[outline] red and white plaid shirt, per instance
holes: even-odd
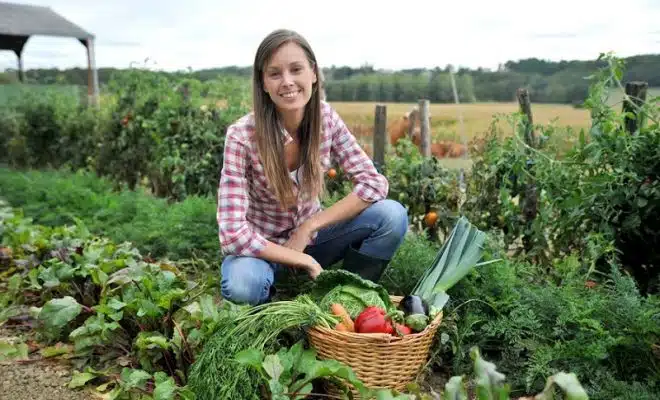
[[[267,182],[257,149],[253,114],[249,113],[238,120],[228,128],[225,141],[224,162],[219,183],[217,205],[217,220],[219,227],[219,237],[221,248],[224,254],[258,256],[268,240],[280,244],[286,242],[293,231],[311,216],[322,209],[319,199],[299,202],[296,207],[289,210],[281,208]],[[386,198],[389,187],[386,178],[375,169],[372,161],[360,146],[336,111],[327,102],[322,102],[322,138],[320,147],[322,168],[325,173],[335,161],[354,184],[353,192],[365,201],[373,202]],[[287,144],[293,139],[285,130],[281,130]],[[294,179],[294,191],[298,187]]]

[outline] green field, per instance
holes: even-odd
[[[40,92],[44,94],[48,94],[54,89],[59,89],[62,93],[66,93],[76,97],[86,92],[86,87],[75,85],[48,85],[26,84],[4,84],[0,86],[0,107],[4,106],[20,97],[25,91],[33,92]]]

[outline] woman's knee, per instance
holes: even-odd
[[[224,298],[232,302],[239,304],[244,304],[257,305],[267,301],[270,296],[271,287],[274,279],[274,273],[271,265],[266,261],[257,258],[249,257],[239,257],[231,255],[223,259],[221,270],[222,275],[221,288],[221,293]]]
[[[407,231],[408,227],[408,216],[406,208],[402,204],[395,200],[389,199],[385,199],[371,205],[372,211],[378,215],[378,219],[380,222],[380,229],[387,231],[398,237],[403,237]]]

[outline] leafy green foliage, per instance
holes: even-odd
[[[13,360],[25,360],[29,359],[28,354],[29,349],[27,344],[22,342],[16,343],[11,343],[0,339],[0,361]]]
[[[314,326],[332,327],[340,320],[328,311],[322,310],[308,295],[301,295],[292,300],[272,302],[253,307],[248,307],[230,321],[228,320],[213,334],[193,365],[190,372],[189,386],[195,393],[198,400],[226,398],[260,399],[258,387],[253,384],[259,376],[250,366],[233,364],[238,353],[252,348],[258,351],[273,352],[286,345],[287,337],[295,336],[296,331]]]
[[[440,229],[444,238],[448,235],[458,219],[458,211],[460,207],[459,176],[459,171],[443,167],[436,157],[424,158],[408,138],[398,141],[394,154],[390,154],[386,161],[383,171],[389,182],[389,197],[398,201],[404,205],[408,211],[410,222],[421,230],[431,228],[435,230]],[[424,216],[430,211],[435,211],[438,215],[438,221],[430,226],[424,221]]]
[[[506,376],[498,371],[495,364],[486,360],[482,357],[478,348],[474,347],[470,350],[470,357],[473,359],[476,388],[476,398],[479,400],[510,399],[510,386],[505,382]],[[574,373],[558,372],[547,379],[546,384],[542,392],[535,396],[535,400],[554,400],[554,386],[559,387],[566,400],[586,400],[589,398]],[[454,398],[467,400],[468,397],[464,394],[459,394]],[[452,389],[457,388],[454,385]]]
[[[659,323],[660,300],[657,296],[641,297],[632,278],[621,274],[616,265],[612,265],[609,273],[595,286],[585,282],[584,273],[589,268],[573,256],[557,264],[557,269],[563,271],[561,278],[548,277],[539,266],[518,262],[507,261],[483,266],[468,276],[454,287],[445,322],[440,328],[441,334],[446,334],[448,341],[439,350],[444,363],[451,361],[454,372],[465,370],[469,361],[466,357],[467,349],[477,346],[509,376],[513,393],[528,393],[542,390],[543,377],[570,370],[575,373],[592,400],[617,398],[608,390],[621,390],[614,387],[604,391],[603,387],[618,381],[646,385],[647,393],[657,393],[660,387],[650,382],[659,382],[660,374],[651,348],[660,336]]]
[[[592,271],[607,268],[607,259],[616,258],[635,277],[643,292],[657,290],[660,258],[653,244],[659,242],[660,210],[660,184],[657,177],[660,166],[660,135],[658,98],[650,98],[637,112],[647,121],[635,134],[626,131],[626,114],[617,112],[607,103],[607,95],[612,87],[619,88],[623,65],[612,56],[602,56],[608,66],[594,76],[589,98],[584,105],[591,110],[593,122],[590,132],[580,132],[578,139],[568,150],[554,144],[552,139],[557,133],[554,129],[535,126],[542,145],[537,149],[530,149],[522,140],[524,127],[522,115],[514,115],[509,118],[515,134],[501,138],[495,127],[484,140],[469,179],[468,198],[464,208],[470,219],[481,228],[502,231],[506,245],[530,259],[549,266],[555,258],[575,253],[592,265]],[[530,226],[524,222],[525,186],[528,182],[536,186],[538,195],[538,214]],[[531,245],[524,251],[522,238],[529,238]]]
[[[247,349],[240,352],[236,355],[236,360],[240,363],[256,370],[263,381],[267,384],[269,396],[272,400],[303,399],[312,394],[314,380],[327,377],[334,378],[335,383],[340,382],[339,378],[358,388],[362,397],[366,396],[369,391],[350,368],[337,360],[318,360],[314,349],[303,349],[302,342],[297,342],[289,348],[284,347],[274,354],[264,354],[263,350]]]
[[[85,172],[71,173],[63,171],[17,171],[0,167],[0,195],[16,207],[20,207],[25,216],[31,218],[38,224],[53,227],[69,224],[81,224],[94,234],[103,235],[118,243],[131,242],[144,254],[153,258],[168,258],[177,260],[190,259],[201,265],[215,263],[220,254],[215,216],[215,202],[210,198],[191,196],[180,202],[170,204],[165,200],[154,197],[140,191],[127,191],[115,192],[110,181],[100,178],[95,173]]]
[[[222,162],[225,131],[229,124],[248,112],[249,89],[244,80],[227,78],[203,82],[182,77],[172,78],[160,73],[136,68],[115,75],[102,95],[103,106],[98,109],[80,104],[78,93],[65,92],[55,89],[37,92],[25,91],[0,114],[0,162],[19,168],[65,168],[74,170],[87,169],[112,180],[117,187],[126,186],[131,189],[144,186],[157,196],[180,201],[190,196],[215,195]]]
[[[12,249],[8,265],[7,291],[0,290],[2,303],[8,306],[22,304],[28,306],[36,329],[46,344],[66,340],[72,343],[72,350],[54,348],[43,351],[53,356],[66,354],[88,368],[74,376],[71,385],[77,387],[93,379],[101,385],[99,390],[112,398],[136,390],[152,394],[156,398],[191,398],[185,387],[189,366],[195,361],[195,356],[222,320],[235,313],[229,303],[218,308],[211,294],[217,289],[217,279],[190,281],[177,266],[164,262],[148,262],[128,243],[117,245],[107,239],[92,235],[82,226],[63,226],[52,228],[36,225],[4,206],[0,215],[0,244]],[[18,293],[23,296],[6,296]]]
[[[11,101],[0,111],[0,161],[16,167],[30,167],[57,168],[64,167],[76,169],[87,166],[87,158],[96,147],[95,132],[104,127],[108,115],[106,110],[87,107],[80,103],[80,94],[77,89],[66,90],[56,87],[35,88],[28,87],[17,90],[11,97]]]

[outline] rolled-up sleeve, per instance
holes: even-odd
[[[329,106],[330,121],[329,126],[332,136],[332,142],[331,151],[333,159],[337,160],[342,169],[349,179],[353,182],[354,186],[353,192],[364,201],[370,202],[374,202],[385,199],[388,193],[389,188],[389,184],[385,176],[379,173],[375,167],[372,161],[364,151],[339,115],[332,107]]]
[[[223,165],[219,182],[217,204],[217,220],[219,228],[219,238],[221,249],[224,254],[257,256],[266,245],[267,241],[264,237],[253,230],[249,225],[246,216],[249,204],[249,200],[246,173],[248,154],[245,143],[241,140],[239,127],[233,125],[228,128],[225,141]]]

